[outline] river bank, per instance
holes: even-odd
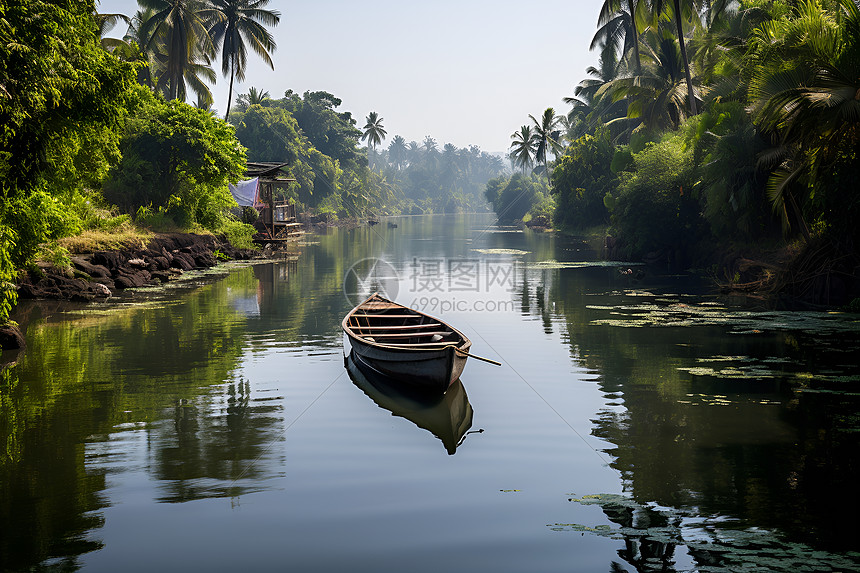
[[[784,310],[860,309],[860,254],[850,246],[824,237],[814,237],[807,242],[742,243],[699,245],[681,245],[647,253],[638,260],[654,268],[667,269],[671,272],[691,272],[709,277],[713,282],[715,291],[729,297],[746,299],[751,303]],[[624,238],[611,236],[607,227],[594,227],[579,233],[556,229],[556,233],[581,238],[605,260],[628,260]]]
[[[126,245],[122,248],[98,251],[71,256],[69,267],[58,267],[48,262],[39,262],[35,267],[21,272],[15,285],[19,300],[35,299],[86,302],[106,299],[126,289],[159,286],[179,278],[184,272],[214,267],[221,262],[262,258],[265,254],[259,250],[235,248],[224,235],[188,233],[163,233],[154,235],[144,246]],[[5,350],[25,347],[24,337],[14,323],[0,327],[0,349]]]
[[[178,279],[187,271],[207,269],[228,261],[272,258],[278,249],[267,243],[261,249],[243,249],[234,247],[224,235],[174,232],[154,234],[145,244],[136,245],[130,242],[119,248],[98,250],[88,253],[77,253],[70,257],[70,266],[60,268],[51,262],[39,261],[33,268],[20,271],[15,285],[19,300],[51,300],[84,303],[107,299],[127,289],[157,287]],[[340,219],[317,217],[306,222],[305,233],[323,232],[328,228],[356,228],[368,223],[358,218]],[[20,329],[13,322],[0,326],[0,350],[24,349],[26,342]]]

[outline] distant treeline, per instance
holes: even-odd
[[[394,136],[387,149],[376,149],[386,137],[382,118],[372,111],[364,130],[360,130],[350,112],[337,111],[343,101],[326,91],[306,92],[300,96],[289,89],[281,99],[272,99],[268,92],[251,87],[248,93],[239,96],[231,120],[236,127],[236,135],[245,147],[250,161],[284,161],[297,182],[285,195],[317,214],[330,214],[342,217],[375,214],[475,211],[487,209],[482,194],[486,181],[504,171],[503,160],[474,147],[459,149],[448,143],[440,151],[437,142],[428,135],[420,145],[414,141],[408,144],[402,136]],[[368,142],[367,148],[358,147],[365,138]]]

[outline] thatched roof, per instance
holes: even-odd
[[[288,163],[276,162],[247,162],[245,176],[249,178],[258,177],[268,179],[293,180],[287,177],[286,167],[288,166]]]

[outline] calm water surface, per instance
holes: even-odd
[[[5,571],[407,571],[550,572],[573,571],[847,571],[860,569],[857,531],[860,325],[857,315],[776,312],[734,307],[710,294],[708,284],[623,263],[606,265],[582,242],[492,227],[487,216],[397,218],[397,226],[330,231],[299,246],[300,259],[232,268],[223,277],[199,279],[133,306],[117,300],[99,306],[21,305],[17,318],[26,328],[28,350],[0,374],[1,493],[0,568]],[[457,325],[473,342],[473,352],[504,362],[501,368],[470,359],[461,381],[443,400],[421,401],[386,391],[346,371],[340,321],[359,295],[377,289]]]

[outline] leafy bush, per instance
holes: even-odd
[[[21,196],[8,202],[2,210],[3,219],[15,222],[12,243],[15,247],[10,253],[11,262],[19,268],[27,264],[38,252],[40,244],[78,233],[82,230],[79,218],[60,200],[44,190],[36,190],[25,196]]]
[[[71,270],[71,262],[70,253],[68,249],[61,245],[56,241],[50,241],[52,242],[40,244],[37,253],[37,258],[42,261],[47,261],[57,268],[64,270]]]
[[[220,227],[219,232],[224,234],[227,239],[235,248],[244,249],[250,249],[255,247],[252,238],[256,231],[253,226],[236,220],[228,220]]]
[[[697,168],[701,177],[704,210],[703,214],[714,235],[720,237],[747,239],[753,238],[765,224],[764,216],[769,212],[765,194],[766,172],[759,170],[758,159],[766,144],[758,134],[743,106],[739,103],[716,103],[698,116],[689,121],[683,126],[687,139],[693,143]]]
[[[501,177],[489,180],[485,192],[485,196],[492,205],[494,210],[498,217],[500,222],[508,223],[523,219],[526,214],[536,205],[542,202],[549,191],[541,178],[518,173],[509,178]]]
[[[552,226],[553,222],[553,218],[556,208],[556,203],[554,197],[550,195],[545,195],[540,201],[532,207],[523,219],[524,222],[539,221],[541,225]]]
[[[180,228],[176,221],[170,213],[168,208],[162,206],[154,209],[150,206],[143,206],[139,207],[135,216],[135,223],[140,226],[156,232],[169,232],[180,230]]]
[[[244,171],[245,151],[236,138],[233,127],[203,111],[178,101],[165,101],[141,86],[135,114],[128,120],[126,132],[121,144],[123,159],[112,171],[104,187],[105,198],[127,213],[134,213],[142,206],[152,205],[158,208],[167,208],[168,215],[178,226],[186,228],[199,224],[207,228],[216,228],[223,222],[226,211],[235,204],[227,188],[227,182],[235,182]]]
[[[557,198],[555,221],[561,227],[580,229],[607,221],[608,213],[603,201],[605,194],[615,188],[618,179],[611,169],[615,151],[610,139],[609,130],[604,127],[598,129],[594,135],[585,135],[574,141],[559,160],[552,173],[553,191]]]
[[[243,114],[235,116],[237,137],[248,147],[248,156],[255,161],[268,162],[288,162],[290,173],[296,180],[297,198],[301,203],[315,208],[327,194],[342,192],[342,179],[344,174],[338,163],[314,148],[299,126],[295,118],[284,108],[253,105]]]
[[[12,307],[17,301],[17,293],[14,282],[16,275],[15,267],[12,262],[11,255],[15,248],[15,234],[12,228],[2,223],[2,217],[0,217],[0,324],[7,322],[9,313]]]
[[[97,186],[111,162],[118,157],[118,143],[128,93],[134,83],[134,67],[103,50],[93,16],[96,7],[94,0],[75,2],[3,2],[0,21],[0,130],[0,323],[5,322],[16,295],[12,285],[17,269],[32,260],[39,245],[79,229],[80,221],[62,200],[62,191],[83,186]]]
[[[614,234],[624,240],[627,256],[638,257],[652,251],[667,249],[674,251],[683,249],[699,238],[700,228],[699,206],[693,190],[694,177],[693,150],[684,146],[684,137],[672,132],[657,144],[649,144],[642,152],[634,154],[634,172],[622,174],[611,219]]]

